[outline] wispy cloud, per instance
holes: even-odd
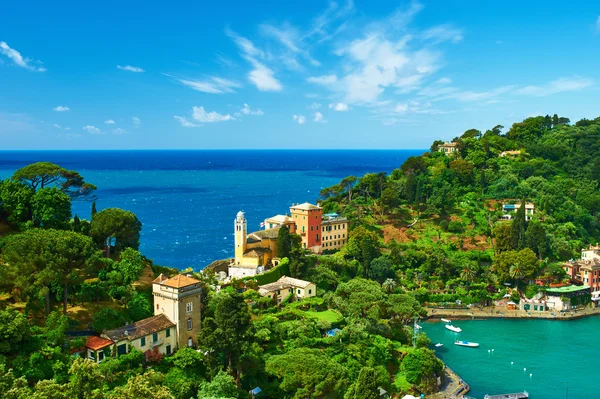
[[[111,119],[107,120],[103,123],[108,124],[115,124],[115,121]]]
[[[206,93],[213,94],[236,93],[235,89],[243,87],[238,82],[218,77],[212,76],[198,80],[177,78],[168,74],[164,74],[164,75],[172,78],[184,85],[193,89],[194,90]]]
[[[179,116],[174,116],[174,119],[178,121],[183,127],[190,128],[197,127],[201,126],[201,125],[190,122],[187,118]]]
[[[229,114],[221,114],[217,112],[213,111],[209,112],[206,111],[203,106],[197,106],[199,107],[194,106],[192,113],[193,119],[199,122],[204,123],[209,123],[227,121],[235,119]]]
[[[600,16],[597,17],[599,18],[597,18],[595,26],[596,26],[596,30],[599,34],[600,32]]]
[[[319,123],[323,123],[327,122],[324,118],[324,117],[322,113],[317,111],[317,112],[314,113],[314,116],[313,121]]]
[[[56,128],[61,129],[61,126],[57,124],[53,124],[52,126]]]
[[[313,102],[309,107],[310,109],[315,110],[319,109],[321,108],[321,104],[319,103]]]
[[[121,128],[116,128],[112,130],[112,134],[119,135],[126,134],[127,132],[127,131]]]
[[[32,63],[36,63],[41,64],[41,61],[34,61],[28,58],[23,57],[20,52],[15,49],[11,48],[6,42],[0,40],[0,53],[12,60],[13,63],[18,66],[26,69],[31,71],[44,72],[47,70],[46,68],[39,66],[32,65]]]
[[[517,94],[529,95],[537,97],[541,97],[563,92],[579,91],[593,85],[593,80],[579,77],[573,77],[571,78],[559,78],[541,86],[532,85],[526,86],[517,90]]]
[[[83,130],[91,134],[104,134],[100,129],[92,125],[87,125],[83,127]]]
[[[260,109],[252,110],[249,105],[245,103],[243,107],[240,112],[245,115],[251,115],[260,116],[264,115],[264,112]]]
[[[139,67],[137,67],[129,65],[121,66],[122,65],[117,65],[117,68],[121,70],[128,71],[132,72],[139,73],[145,72],[145,70]]]
[[[59,112],[63,112],[70,111],[70,107],[60,105],[54,108],[53,107],[53,111]]]
[[[253,59],[252,63],[255,68],[248,73],[248,79],[256,86],[258,90],[263,91],[281,91],[283,87],[280,82],[276,79],[274,75],[274,71],[263,64]]]
[[[331,74],[329,75],[325,75],[307,78],[307,82],[312,83],[318,84],[326,86],[332,85],[336,83],[337,81],[337,75],[335,74]]]
[[[301,115],[293,115],[293,120],[297,122],[300,125],[302,125],[306,123],[307,121],[306,117]]]
[[[341,103],[335,103],[329,104],[329,109],[340,112],[344,112],[349,110],[349,108],[348,104],[339,102]]]
[[[444,42],[449,41],[453,43],[458,43],[462,41],[463,37],[462,30],[448,24],[444,24],[446,25],[441,25],[430,28],[423,32],[422,38],[431,41],[435,43],[440,43]]]
[[[132,119],[132,123],[137,127],[141,125],[141,123],[142,123],[140,118],[136,116],[133,116]]]

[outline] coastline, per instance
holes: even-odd
[[[600,315],[600,308],[587,308],[571,312],[566,312],[562,314],[558,312],[529,312],[522,310],[498,310],[492,307],[483,309],[478,308],[472,309],[436,309],[427,308],[427,319],[432,320],[443,318],[452,318],[461,320],[470,319],[537,319],[560,320],[571,320]]]

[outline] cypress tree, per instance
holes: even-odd
[[[291,239],[288,227],[284,225],[279,230],[277,238],[277,252],[276,254],[278,258],[290,257],[291,251]]]
[[[363,367],[360,372],[355,386],[354,393],[354,399],[379,399],[379,395],[377,383],[377,377],[374,369],[370,367]]]
[[[97,212],[96,206],[96,202],[94,201],[92,202],[91,211],[91,217],[93,218],[94,216]]]
[[[77,216],[79,215],[75,215],[74,219],[73,220],[73,231],[76,232],[81,232],[81,222],[79,217]]]
[[[520,250],[526,247],[526,232],[527,228],[526,213],[526,203],[524,199],[523,199],[520,206],[517,211],[514,219],[512,223],[512,231],[513,249]]]

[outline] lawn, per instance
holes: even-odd
[[[340,322],[343,318],[343,316],[338,312],[334,310],[328,310],[319,312],[315,311],[304,311],[305,314],[311,317],[318,318],[316,319],[327,321],[331,323],[336,323]]]

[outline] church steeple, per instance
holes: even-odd
[[[243,211],[239,211],[236,216],[234,223],[235,240],[234,244],[235,248],[235,264],[240,264],[243,258],[243,256],[246,250],[247,223],[247,222]]]

